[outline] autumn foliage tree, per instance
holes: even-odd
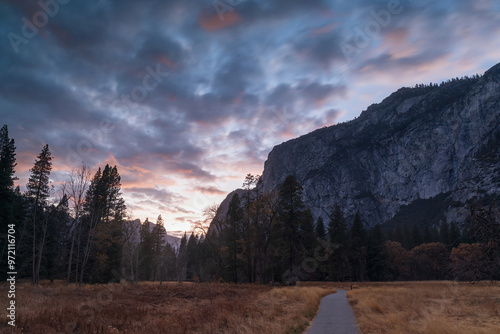
[[[414,279],[421,280],[425,280],[434,279],[438,280],[446,278],[449,260],[449,256],[446,245],[442,243],[428,243],[416,247],[411,250],[411,255],[413,259],[413,265]]]
[[[405,280],[411,278],[411,262],[412,260],[410,252],[403,247],[400,242],[394,241],[387,241],[386,246],[388,257],[388,269],[391,276],[390,280]]]

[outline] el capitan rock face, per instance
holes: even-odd
[[[500,63],[479,78],[455,80],[439,86],[412,88],[402,88],[378,104],[371,105],[356,120],[320,129],[274,147],[265,163],[263,175],[264,190],[278,189],[288,174],[295,175],[304,188],[304,201],[311,209],[315,218],[322,215],[325,219],[328,206],[336,202],[343,208],[348,217],[353,217],[357,210],[368,225],[385,222],[392,218],[402,207],[420,199],[428,199],[436,196],[447,199],[441,215],[449,220],[464,220],[465,214],[462,203],[476,196],[497,196],[500,192]]]

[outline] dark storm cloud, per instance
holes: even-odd
[[[248,51],[241,50],[239,51],[231,51],[233,52],[229,60],[223,61],[217,71],[212,84],[212,91],[223,98],[234,99],[252,85],[252,82],[258,82],[262,77],[262,71],[258,63],[257,57],[250,55]]]
[[[308,35],[296,40],[293,46],[296,52],[303,57],[314,63],[317,63],[323,67],[327,68],[335,64],[343,64],[346,60],[345,55],[341,48],[341,44],[345,38],[340,31],[333,31],[333,32],[322,34],[306,34]]]

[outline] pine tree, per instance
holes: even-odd
[[[242,224],[241,249],[246,278],[248,282],[254,282],[254,267],[256,247],[256,238],[257,228],[258,210],[253,210],[256,206],[252,204],[259,197],[259,189],[258,185],[260,178],[259,176],[248,173],[245,178],[243,185],[243,187],[246,191],[242,199],[244,208],[243,213]]]
[[[13,188],[15,178],[14,176],[16,164],[15,153],[15,146],[14,139],[9,138],[7,125],[4,125],[0,131],[0,265],[3,269],[7,267],[7,236],[8,224],[15,224],[16,220],[14,219],[15,213],[14,209],[15,205],[15,202],[19,200],[15,195]],[[0,273],[0,278],[3,282],[6,278],[5,270]]]
[[[403,227],[402,235],[403,234],[402,246],[407,249],[410,250],[413,248],[412,241],[412,236],[409,228],[406,222]]]
[[[201,255],[199,251],[199,243],[198,236],[192,232],[187,242],[186,252],[187,254],[187,278],[192,279],[196,281],[200,279],[199,261],[198,260]]]
[[[329,248],[331,252],[328,260],[329,266],[329,276],[331,280],[339,281],[343,280],[349,276],[349,261],[347,251],[347,239],[346,241],[347,226],[343,211],[338,204],[333,204],[329,213],[328,232]]]
[[[280,271],[288,269],[282,276],[282,280],[294,282],[297,278],[293,268],[300,262],[299,251],[300,240],[299,239],[299,228],[305,212],[305,206],[302,199],[302,187],[294,176],[288,175],[279,190],[278,221],[280,238],[278,243],[282,259],[281,263],[283,266]]]
[[[440,240],[439,231],[437,227],[435,226],[433,226],[430,230],[431,235],[432,239],[432,242],[439,242]]]
[[[446,221],[446,220],[442,222],[441,225],[439,232],[439,236],[440,242],[448,246],[450,243],[449,229],[449,225]]]
[[[176,262],[176,270],[177,282],[181,282],[186,280],[187,268],[187,239],[186,232],[181,239],[179,247],[177,251]]]
[[[4,125],[0,131],[0,195],[2,200],[6,194],[7,191],[13,192],[14,182],[17,178],[14,177],[16,164],[17,165],[15,156],[16,156],[15,150],[16,150],[14,139],[9,138],[7,125]],[[3,200],[1,201],[3,204]]]
[[[413,224],[412,235],[412,246],[411,248],[418,246],[423,243],[422,238],[419,228],[416,224],[414,226]]]
[[[366,231],[360,218],[359,213],[356,213],[352,226],[350,230],[350,257],[351,267],[353,271],[353,277],[358,281],[363,281],[365,272],[366,264]]]
[[[163,252],[165,244],[165,237],[166,233],[163,220],[160,214],[157,218],[156,223],[152,230],[153,248],[153,257],[151,258],[153,263],[153,281],[158,278],[162,280],[161,274],[163,265]]]
[[[35,161],[34,167],[30,170],[31,174],[27,186],[27,191],[26,196],[30,199],[32,208],[31,212],[32,218],[32,225],[33,237],[32,242],[33,246],[32,251],[32,280],[33,284],[38,284],[41,261],[43,253],[43,249],[45,242],[47,227],[47,222],[44,215],[47,204],[47,200],[50,194],[51,187],[49,178],[52,167],[52,159],[50,150],[48,145],[45,145]]]
[[[234,194],[229,204],[226,221],[226,228],[224,232],[227,248],[228,246],[228,263],[232,281],[236,283],[238,282],[238,269],[242,266],[240,258],[241,257],[242,249],[241,245],[243,241],[243,212],[238,194]]]
[[[151,224],[147,217],[143,224],[141,224],[140,231],[139,256],[139,262],[138,275],[141,280],[152,280],[152,267],[151,260],[154,256],[154,240],[151,231]]]
[[[324,240],[326,237],[325,227],[324,222],[322,216],[318,217],[318,218],[316,222],[315,231],[317,237]]]
[[[434,241],[432,237],[431,231],[430,230],[428,226],[426,226],[424,230],[423,242],[426,243],[430,243]]]
[[[461,237],[461,233],[459,228],[458,227],[457,223],[453,222],[450,225],[449,234],[449,238],[448,249],[450,250],[453,248],[457,247],[460,243]]]
[[[377,224],[370,230],[367,248],[367,274],[368,278],[372,281],[384,281],[390,279],[389,262],[389,257],[388,253],[383,236],[380,224]]]
[[[64,195],[63,196],[56,205],[51,205],[48,209],[48,222],[46,236],[47,234],[44,250],[44,261],[41,263],[45,265],[40,270],[52,283],[58,274],[63,272],[67,255],[66,251],[70,242],[69,223],[71,221],[71,217],[69,213],[68,200],[68,196]]]
[[[303,258],[308,257],[312,257],[316,243],[314,220],[310,209],[306,209],[302,217],[299,227],[299,236],[302,248],[301,254]]]
[[[328,233],[328,237],[332,245],[346,245],[346,232],[347,226],[343,211],[338,204],[334,204],[331,209],[329,216]]]
[[[123,242],[123,231],[122,226],[126,208],[121,193],[121,179],[116,166],[111,167],[107,164],[101,173],[100,167],[92,180],[86,195],[85,205],[85,209],[87,216],[87,222],[86,227],[87,237],[84,254],[80,281],[82,283],[85,266],[91,258],[92,276],[98,282],[117,281],[120,274],[121,255]]]

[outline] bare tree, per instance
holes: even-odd
[[[66,283],[67,286],[70,280],[75,242],[76,240],[79,248],[81,241],[81,219],[83,212],[83,207],[85,200],[85,196],[89,183],[91,175],[90,169],[84,164],[83,164],[78,168],[73,169],[67,180],[62,185],[62,192],[67,195],[70,202],[73,219],[70,229],[71,233],[71,242]],[[75,270],[76,272],[76,277],[78,277],[78,267],[79,261],[77,261]],[[76,278],[75,283],[78,282]]]
[[[270,246],[273,236],[273,232],[276,221],[279,203],[278,191],[264,193],[261,199],[263,207],[263,213],[262,226],[261,226],[264,236],[264,243],[262,247],[262,255],[261,267],[262,283],[265,283],[266,272],[274,254]],[[274,273],[270,276],[274,277]]]
[[[139,228],[141,224],[134,220],[129,216],[127,220],[125,221],[123,226],[124,236],[124,250],[123,254],[124,258],[123,264],[126,269],[126,262],[129,261],[130,271],[130,279],[132,282],[136,282],[138,278],[138,270],[134,271],[134,268],[138,268],[138,248],[139,242],[134,238],[138,233]]]
[[[224,221],[219,213],[219,205],[214,204],[205,208],[203,212],[204,220],[196,223],[195,226],[195,231],[200,231],[206,240],[213,250],[216,256],[216,280],[219,276],[222,254],[222,241],[221,234],[224,227]]]

